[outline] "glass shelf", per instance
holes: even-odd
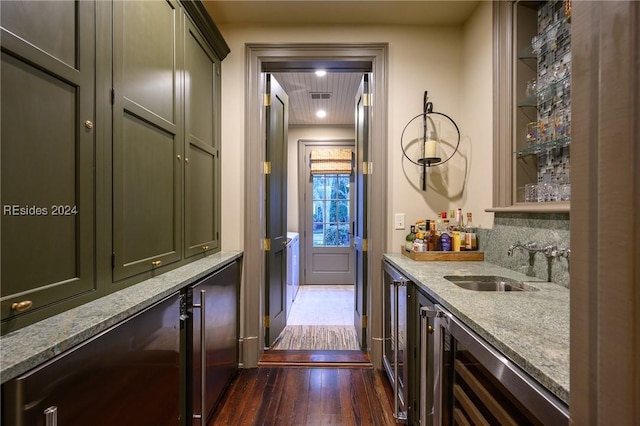
[[[525,48],[519,51],[517,57],[522,60],[535,59],[548,53],[549,51],[549,38],[554,37],[553,43],[557,45],[561,44],[566,38],[570,37],[570,31],[563,31],[558,33],[559,29],[563,29],[563,25],[567,24],[566,19],[564,20],[559,20],[550,26],[541,34],[537,34],[533,39],[539,39],[540,47],[539,52],[536,53],[533,46],[535,40],[532,40],[532,43]]]
[[[561,86],[567,85],[567,87],[570,83],[571,74],[567,74],[559,80],[551,82],[527,97],[519,101],[517,105],[519,107],[537,107],[539,98],[547,97],[556,89]]]
[[[561,136],[561,137],[552,139],[551,141],[541,142],[534,144],[528,146],[517,150],[513,153],[517,155],[517,157],[521,157],[529,155],[535,155],[539,154],[542,150],[546,149],[561,148],[566,147],[570,145],[570,136]]]

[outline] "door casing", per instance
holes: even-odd
[[[245,261],[243,301],[242,305],[243,367],[256,367],[263,350],[264,277],[265,273],[264,254],[259,241],[265,230],[265,177],[262,166],[265,159],[265,150],[261,143],[265,130],[262,89],[264,85],[264,71],[272,71],[278,66],[300,70],[302,63],[310,66],[304,70],[311,70],[314,63],[332,66],[353,66],[355,71],[371,71],[373,99],[371,110],[372,114],[371,160],[374,172],[370,177],[369,193],[375,193],[377,202],[367,206],[369,214],[368,274],[370,278],[367,302],[369,312],[367,348],[374,368],[382,368],[382,277],[381,268],[382,254],[386,251],[387,183],[387,141],[388,43],[343,44],[339,43],[319,44],[278,43],[274,44],[246,44],[245,141],[245,210],[244,255]],[[369,69],[362,69],[363,64],[369,64]]]

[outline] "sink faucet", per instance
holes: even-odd
[[[559,248],[554,244],[549,244],[543,247],[539,248],[536,242],[530,242],[523,244],[519,241],[514,244],[510,246],[507,252],[507,256],[512,256],[514,249],[520,249],[528,251],[529,253],[533,253],[542,252],[548,258],[561,257],[565,257],[569,259],[571,251],[569,248]]]
[[[514,244],[510,246],[507,252],[507,256],[512,256],[514,250],[518,248],[519,249],[525,250],[529,252],[530,253],[534,252],[539,251],[537,248],[537,244],[534,242],[529,242],[525,244],[520,243],[519,241]]]

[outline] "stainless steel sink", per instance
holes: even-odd
[[[540,289],[525,283],[505,277],[495,276],[484,276],[480,275],[476,276],[467,276],[449,275],[443,277],[454,284],[462,288],[475,291],[495,291],[499,292],[510,291],[537,291]]]

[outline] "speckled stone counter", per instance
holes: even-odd
[[[543,282],[538,279],[486,262],[416,262],[398,253],[384,254],[384,258],[415,283],[436,301],[505,355],[568,405],[569,397],[569,289],[554,283]],[[520,292],[483,292],[463,289],[444,279],[444,275],[496,275],[531,283],[540,291]]]
[[[4,383],[41,364],[70,348],[85,341],[125,319],[135,314],[242,256],[240,251],[214,253],[202,259],[111,294],[0,337],[0,383]]]

